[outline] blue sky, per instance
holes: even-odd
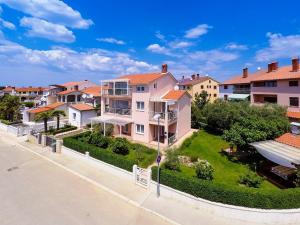
[[[53,0],[0,0],[0,85],[16,85],[20,86],[33,85],[45,86],[49,84],[75,80],[89,79],[95,82],[124,74],[159,71],[161,63],[168,63],[170,71],[179,78],[183,75],[188,76],[194,73],[207,74],[221,81],[239,73],[246,65],[251,71],[255,71],[258,67],[265,68],[268,62],[278,60],[281,65],[290,63],[290,58],[300,55],[300,19],[299,15],[300,1],[265,0],[239,1],[230,0],[224,1],[174,1],[169,0],[133,1],[113,0],[109,1]]]

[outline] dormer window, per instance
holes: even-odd
[[[145,86],[142,86],[140,85],[136,87],[136,91],[139,92],[144,92],[145,90]]]

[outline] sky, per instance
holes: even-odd
[[[0,86],[6,85],[27,86],[46,86],[51,84],[88,79],[98,84],[103,79],[108,79],[127,74],[155,72],[160,71],[162,63],[167,63],[169,71],[177,78],[186,77],[196,73],[212,76],[221,82],[235,75],[240,74],[244,67],[248,67],[250,71],[255,71],[259,68],[266,68],[268,63],[275,60],[281,65],[290,64],[291,58],[300,56],[300,18],[299,13],[300,1],[294,0],[261,0],[243,1],[231,0],[207,1],[187,0],[183,1],[175,0],[126,0],[95,1],[71,0],[0,0]]]

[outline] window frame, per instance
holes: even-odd
[[[143,101],[136,101],[136,110],[142,112],[146,111],[145,110],[145,102]],[[142,106],[144,107],[141,107]]]
[[[140,93],[145,92],[145,86],[143,85],[137,85],[136,88],[136,92]],[[139,89],[140,89],[140,90],[139,91]],[[142,91],[142,89],[143,89],[143,90]]]
[[[299,97],[289,97],[289,107],[293,107],[298,108],[299,106]],[[294,101],[295,99],[297,104],[293,105],[292,103],[291,105],[292,101],[291,102],[292,98]]]
[[[144,135],[145,129],[144,125],[142,124],[136,124],[135,126],[135,130],[136,134],[143,135]]]
[[[291,80],[293,81],[289,81],[289,87],[298,87],[299,85],[299,81],[297,80]],[[296,85],[291,85],[294,81],[294,84],[298,84]]]

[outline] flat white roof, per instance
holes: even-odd
[[[295,147],[291,146],[271,140],[270,141],[266,141],[251,143],[250,145],[256,148],[257,151],[266,158],[278,164],[283,166],[292,168],[296,168],[295,165],[300,165],[300,149]]]

